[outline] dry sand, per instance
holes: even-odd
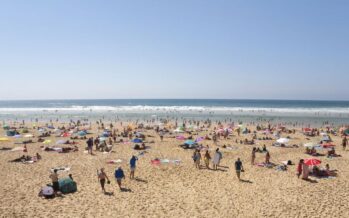
[[[291,166],[287,172],[282,172],[250,165],[251,145],[238,145],[232,141],[239,137],[234,136],[229,140],[220,140],[219,145],[227,144],[238,146],[236,150],[221,149],[223,154],[220,171],[202,170],[195,169],[191,156],[193,151],[180,149],[178,140],[165,137],[164,142],[160,142],[159,138],[154,131],[150,129],[146,134],[154,135],[155,144],[148,144],[152,147],[147,154],[139,159],[136,174],[139,181],[129,179],[129,157],[139,152],[132,150],[132,145],[120,144],[114,146],[114,152],[110,154],[103,154],[97,151],[94,157],[83,152],[86,145],[85,141],[80,141],[78,152],[63,154],[41,151],[40,147],[42,143],[28,144],[29,155],[33,155],[38,151],[44,159],[34,164],[10,163],[8,161],[19,157],[23,152],[0,151],[0,162],[1,166],[0,175],[1,182],[0,191],[0,217],[7,217],[349,217],[349,172],[348,168],[349,160],[349,153],[340,149],[340,137],[333,137],[334,141],[337,146],[337,152],[343,157],[331,159],[324,157],[319,157],[323,162],[323,166],[328,162],[333,169],[339,170],[339,177],[332,179],[315,179],[316,183],[306,182],[296,177],[296,166]],[[50,182],[49,175],[50,167],[71,166],[70,172],[59,173],[60,177],[65,177],[71,172],[78,185],[78,192],[49,200],[38,197],[38,193],[41,187]],[[309,158],[304,152],[304,148],[278,148],[270,146],[273,141],[256,141],[259,146],[266,144],[271,154],[271,161],[278,164],[282,161],[287,160],[298,162],[300,158]],[[122,166],[127,176],[124,186],[132,191],[120,192],[113,178],[114,170],[118,165],[106,164],[106,160],[123,159]],[[107,191],[112,191],[113,195],[109,196],[102,193],[96,175],[96,169],[104,166],[107,174],[111,179],[111,184],[106,186]],[[241,157],[245,168],[242,178],[251,182],[239,182],[234,172],[234,163],[237,157]],[[155,158],[180,159],[181,165],[170,164],[157,167],[151,166],[150,161]],[[291,143],[301,143],[308,142],[302,134],[289,135],[294,139]],[[14,142],[19,140],[12,139],[8,142],[0,142],[0,147],[15,147]],[[257,153],[256,162],[264,162],[264,154]],[[203,141],[204,145],[208,144],[212,149],[216,148],[211,141]],[[50,137],[54,143],[61,138]],[[96,136],[97,131],[95,126],[92,131]],[[5,131],[1,130],[0,134],[4,135]]]

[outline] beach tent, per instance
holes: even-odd
[[[25,134],[25,133],[29,133],[29,130],[25,128],[25,130],[24,128],[21,132]]]
[[[329,136],[328,135],[324,135],[321,140],[322,141],[326,142],[330,142],[331,140]]]
[[[65,194],[73,193],[77,191],[77,186],[76,181],[75,183],[72,179],[68,178],[64,178],[59,180],[59,188],[62,193]]]
[[[345,135],[349,136],[349,129],[346,129],[344,132]]]
[[[16,135],[16,131],[12,130],[8,130],[7,132],[6,130],[6,136],[15,136]]]
[[[107,131],[103,132],[104,133],[100,136],[107,137],[111,136],[111,132]]]

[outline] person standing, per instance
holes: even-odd
[[[122,185],[121,183],[123,178],[124,180],[125,178],[124,172],[121,167],[118,167],[117,171],[116,169],[115,171],[115,175],[114,173],[115,178],[120,190],[122,189],[121,187]]]
[[[210,169],[209,164],[209,163],[211,159],[211,157],[208,150],[207,150],[204,157],[205,164],[207,169]]]
[[[58,170],[56,169],[54,169],[53,173],[50,173],[52,174],[48,177],[51,179],[52,183],[52,187],[54,191],[54,192],[56,195],[59,190],[58,173],[57,175]]]
[[[134,179],[134,176],[136,167],[136,163],[138,160],[138,158],[137,157],[133,155],[130,160],[130,179]]]
[[[241,172],[243,172],[243,166],[241,161],[239,157],[235,163],[235,168],[237,176],[240,182],[241,180],[240,175],[241,177]]]
[[[268,150],[266,153],[265,160],[266,165],[267,164],[270,164],[270,154]]]
[[[196,167],[197,169],[201,169],[200,168],[201,154],[199,150],[196,150],[193,155],[193,159]]]
[[[297,167],[297,176],[299,179],[302,173],[304,161],[302,158],[299,162],[299,163]]]
[[[92,154],[93,144],[93,138],[89,138],[86,143],[87,143],[88,151],[88,153],[92,155],[93,153]]]
[[[222,158],[222,154],[219,150],[219,148],[217,148],[213,158],[213,169],[216,170],[217,170],[219,165]]]
[[[302,175],[303,173],[302,179],[307,180],[308,180],[309,172],[309,166],[304,163],[302,163]]]
[[[107,178],[108,183],[110,183],[110,181],[104,170],[104,168],[101,168],[99,173],[98,174],[98,179],[99,181],[103,192],[106,193],[105,188],[105,184]]]
[[[256,148],[254,147],[252,151],[251,160],[251,165],[254,165],[255,164],[256,152]]]
[[[342,145],[344,152],[346,149],[346,147],[348,143],[348,141],[346,137],[345,135],[342,141]]]

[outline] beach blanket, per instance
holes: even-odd
[[[276,165],[272,163],[267,164],[265,163],[258,163],[254,165],[257,165],[255,166],[270,168],[277,166]]]
[[[179,165],[181,162],[181,160],[177,160],[161,159],[153,159],[155,160],[151,160],[151,164],[154,166],[158,166],[162,164],[174,164]]]

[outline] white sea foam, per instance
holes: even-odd
[[[196,106],[146,106],[142,105],[134,106],[81,106],[75,105],[77,106],[67,107],[39,108],[0,108],[0,114],[11,113],[23,113],[27,112],[38,113],[51,113],[55,112],[64,113],[95,112],[109,112],[132,113],[201,113],[234,114],[238,113],[245,114],[310,114],[317,115],[315,114],[324,115],[328,114],[337,115],[349,115],[349,108],[267,108],[245,107],[218,107]]]

